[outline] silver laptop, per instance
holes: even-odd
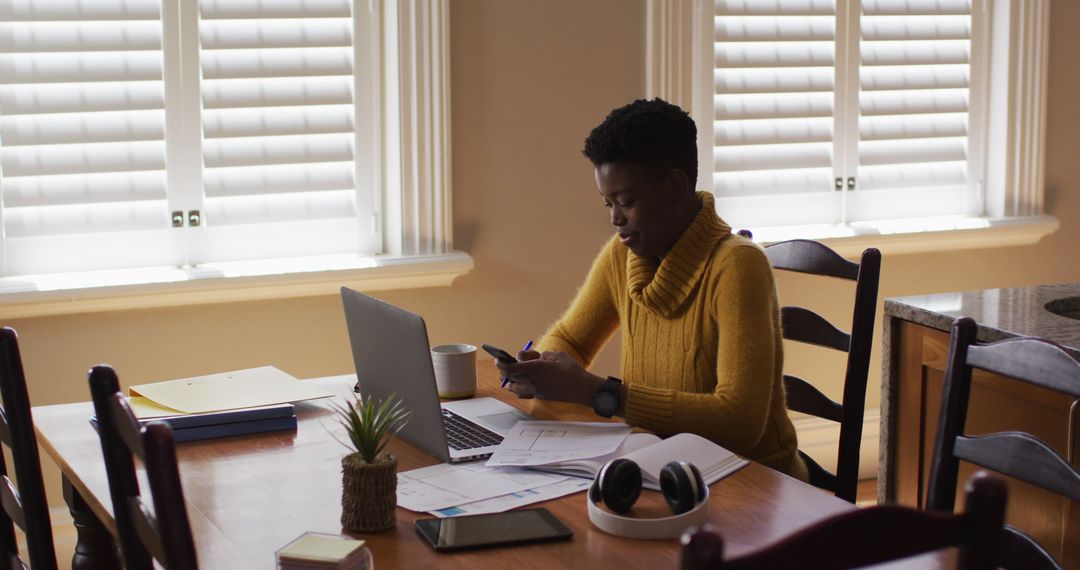
[[[366,397],[384,398],[395,393],[412,412],[412,417],[398,436],[443,461],[453,463],[488,458],[504,436],[520,420],[533,419],[515,408],[494,398],[473,398],[440,405],[425,325],[421,317],[343,286],[341,292],[345,315],[360,391]]]

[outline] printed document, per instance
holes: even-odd
[[[614,452],[596,457],[555,462],[541,466],[533,467],[541,470],[590,479],[594,478],[603,465],[614,459],[626,456],[626,455],[662,441],[659,437],[650,433],[630,433]]]
[[[441,464],[398,473],[397,505],[410,510],[420,512],[438,510],[535,488],[566,480],[566,476],[520,469],[501,469],[489,468],[477,462],[460,464]]]
[[[616,423],[540,421],[519,421],[496,449],[486,465],[490,467],[508,466],[517,467],[543,466],[558,462],[590,458],[611,454],[622,444],[631,430],[629,425]]]
[[[556,498],[586,490],[593,483],[589,480],[573,477],[569,477],[561,481],[535,488],[474,502],[429,512],[433,515],[440,518],[470,515],[498,513],[531,504]]]

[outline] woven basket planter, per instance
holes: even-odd
[[[343,480],[341,524],[346,530],[354,532],[371,532],[389,529],[396,525],[396,458],[387,452],[379,455],[373,463],[366,463],[357,452],[342,458]]]

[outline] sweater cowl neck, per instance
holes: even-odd
[[[703,274],[711,254],[719,242],[730,235],[731,229],[716,213],[713,195],[707,192],[696,192],[701,207],[695,218],[662,260],[638,256],[632,252],[628,252],[627,265],[627,284],[632,301],[653,313],[666,317],[672,316],[689,297]]]

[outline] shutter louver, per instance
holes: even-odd
[[[734,223],[754,226],[769,222],[758,198],[801,195],[803,199],[832,192],[836,7],[833,0],[715,0],[713,57],[712,190],[718,198],[718,209]],[[746,203],[747,197],[758,201]]]
[[[715,190],[718,196],[759,195],[822,191],[830,189],[832,136],[834,40],[835,17],[833,1],[793,0],[766,1],[742,0],[718,0],[716,6],[714,125]]]
[[[3,275],[17,275],[174,264],[167,208],[165,176],[165,125],[161,14],[159,0],[55,0],[51,2],[0,1],[0,219],[4,234]]]
[[[359,230],[356,205],[353,36],[350,0],[200,0],[200,14],[205,242],[197,261],[205,262],[357,252]]]
[[[863,0],[861,17],[858,170],[858,199],[852,214],[858,218],[880,218],[959,213],[969,185],[967,171],[971,26],[970,0]],[[905,201],[908,207],[897,207]],[[876,193],[881,199],[871,199]]]

